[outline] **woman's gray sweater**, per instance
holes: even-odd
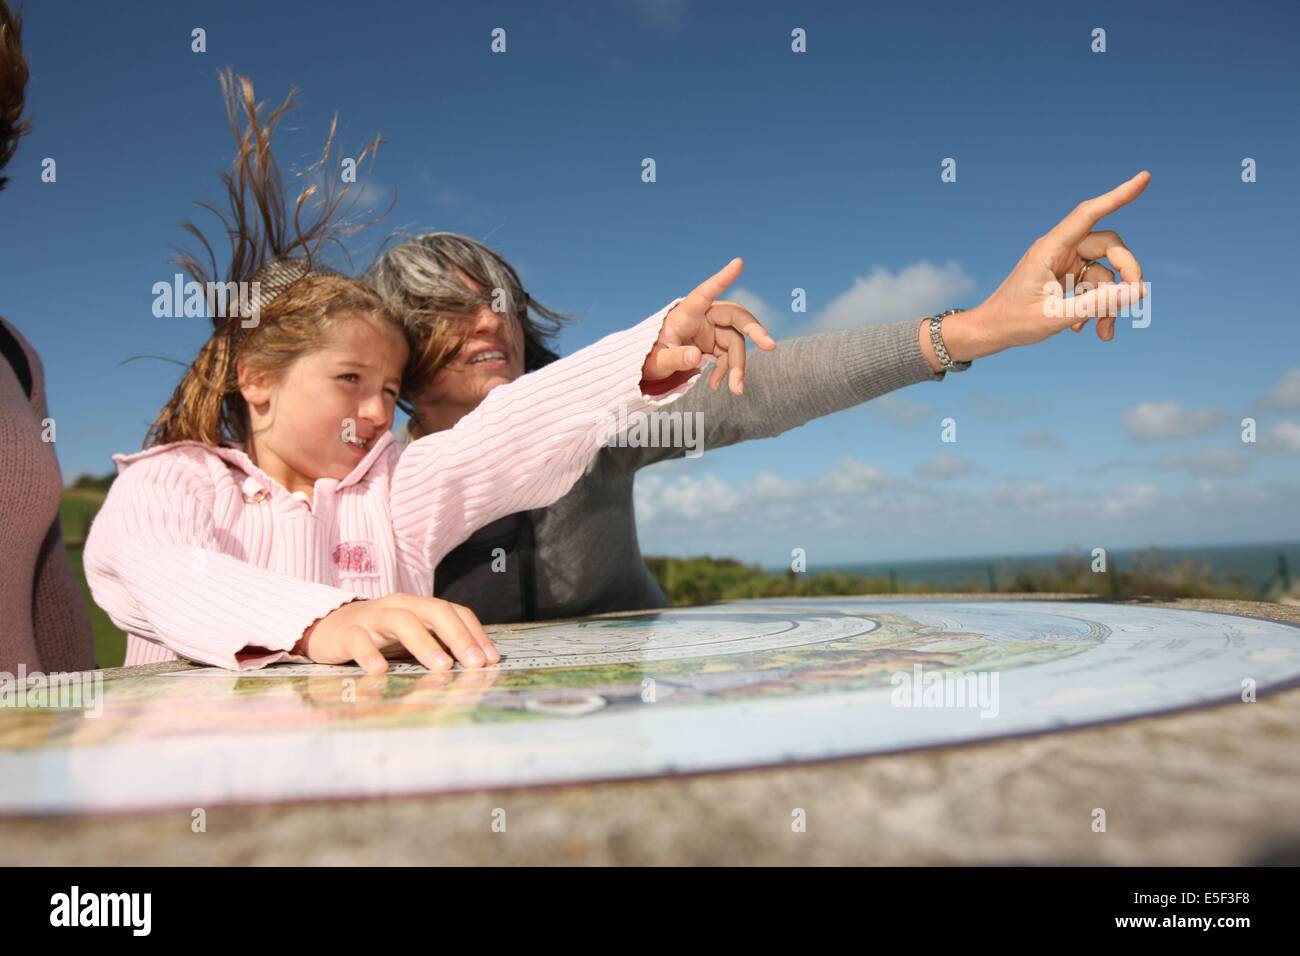
[[[601,450],[570,492],[550,507],[512,515],[484,527],[442,559],[435,573],[435,596],[470,607],[485,624],[551,619],[605,612],[664,607],[666,598],[646,567],[638,545],[632,488],[637,470],[660,461],[686,456],[688,447],[626,447],[612,442]],[[702,423],[704,452],[748,440],[775,436],[819,417],[863,403],[916,382],[942,380],[947,372],[933,373],[918,344],[919,318],[780,341],[775,352],[748,351],[744,396],[732,396],[725,381],[716,392],[707,387],[708,374],[666,410]]]

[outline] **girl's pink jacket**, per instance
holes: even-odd
[[[85,548],[85,570],[95,600],[128,635],[127,665],[183,658],[232,669],[254,669],[283,660],[306,661],[289,652],[308,626],[350,600],[400,593],[432,595],[434,571],[441,558],[478,528],[510,513],[548,506],[570,491],[612,429],[622,406],[629,415],[673,402],[692,386],[700,370],[657,384],[665,390],[652,396],[642,392],[642,367],[675,300],[652,317],[497,389],[454,427],[403,445],[386,432],[347,478],[317,480],[311,501],[301,492],[291,494],[253,464],[244,451],[185,440],[114,458],[120,472],[92,526]]]

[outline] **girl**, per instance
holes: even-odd
[[[597,451],[612,415],[669,404],[691,387],[706,354],[743,370],[744,332],[766,349],[776,345],[751,315],[711,311],[712,302],[741,272],[737,259],[694,291],[627,331],[616,333],[495,394],[454,428],[407,445],[394,444],[389,428],[410,355],[402,318],[365,286],[315,263],[341,200],[327,184],[315,224],[300,228],[311,187],[298,198],[290,231],[269,139],[293,97],[263,120],[250,83],[226,71],[221,82],[238,148],[233,170],[224,177],[234,221],[223,221],[234,245],[228,281],[245,283],[230,314],[213,316],[214,332],[151,428],[144,452],[115,458],[120,472],[86,542],[86,568],[95,599],[129,635],[127,664],[182,658],[234,669],[258,668],[279,661],[356,662],[372,674],[386,670],[385,652],[407,652],[431,669],[492,664],[501,657],[470,610],[430,597],[434,571],[443,555],[479,527],[513,511],[546,506],[568,491]],[[200,283],[209,274],[190,256],[181,261]],[[322,169],[330,169],[333,127],[322,155]]]

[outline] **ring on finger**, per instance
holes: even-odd
[[[1093,259],[1086,259],[1076,275],[1075,280],[1076,287],[1085,281],[1086,274],[1089,268],[1098,263],[1101,260]]]

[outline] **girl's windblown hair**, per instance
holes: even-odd
[[[256,101],[252,82],[228,69],[219,76],[236,151],[230,171],[221,174],[229,209],[226,213],[207,201],[196,204],[217,216],[230,243],[230,259],[224,274],[223,309],[212,308],[213,298],[209,295],[213,333],[146,434],[145,447],[191,439],[211,445],[248,442],[248,415],[238,382],[240,365],[275,375],[323,343],[334,318],[343,313],[366,313],[376,321],[400,324],[375,293],[361,283],[320,265],[321,254],[332,245],[343,249],[342,236],[354,231],[339,224],[350,184],[338,188],[334,142],[338,117],[334,117],[311,184],[302,190],[289,213],[279,169],[271,149],[271,137],[282,119],[295,106],[293,90],[279,107],[269,113]],[[173,260],[206,290],[221,284],[214,247],[197,227],[187,220],[181,226],[199,242],[205,257],[184,250]],[[357,167],[372,159],[380,141],[377,137],[357,156]]]

